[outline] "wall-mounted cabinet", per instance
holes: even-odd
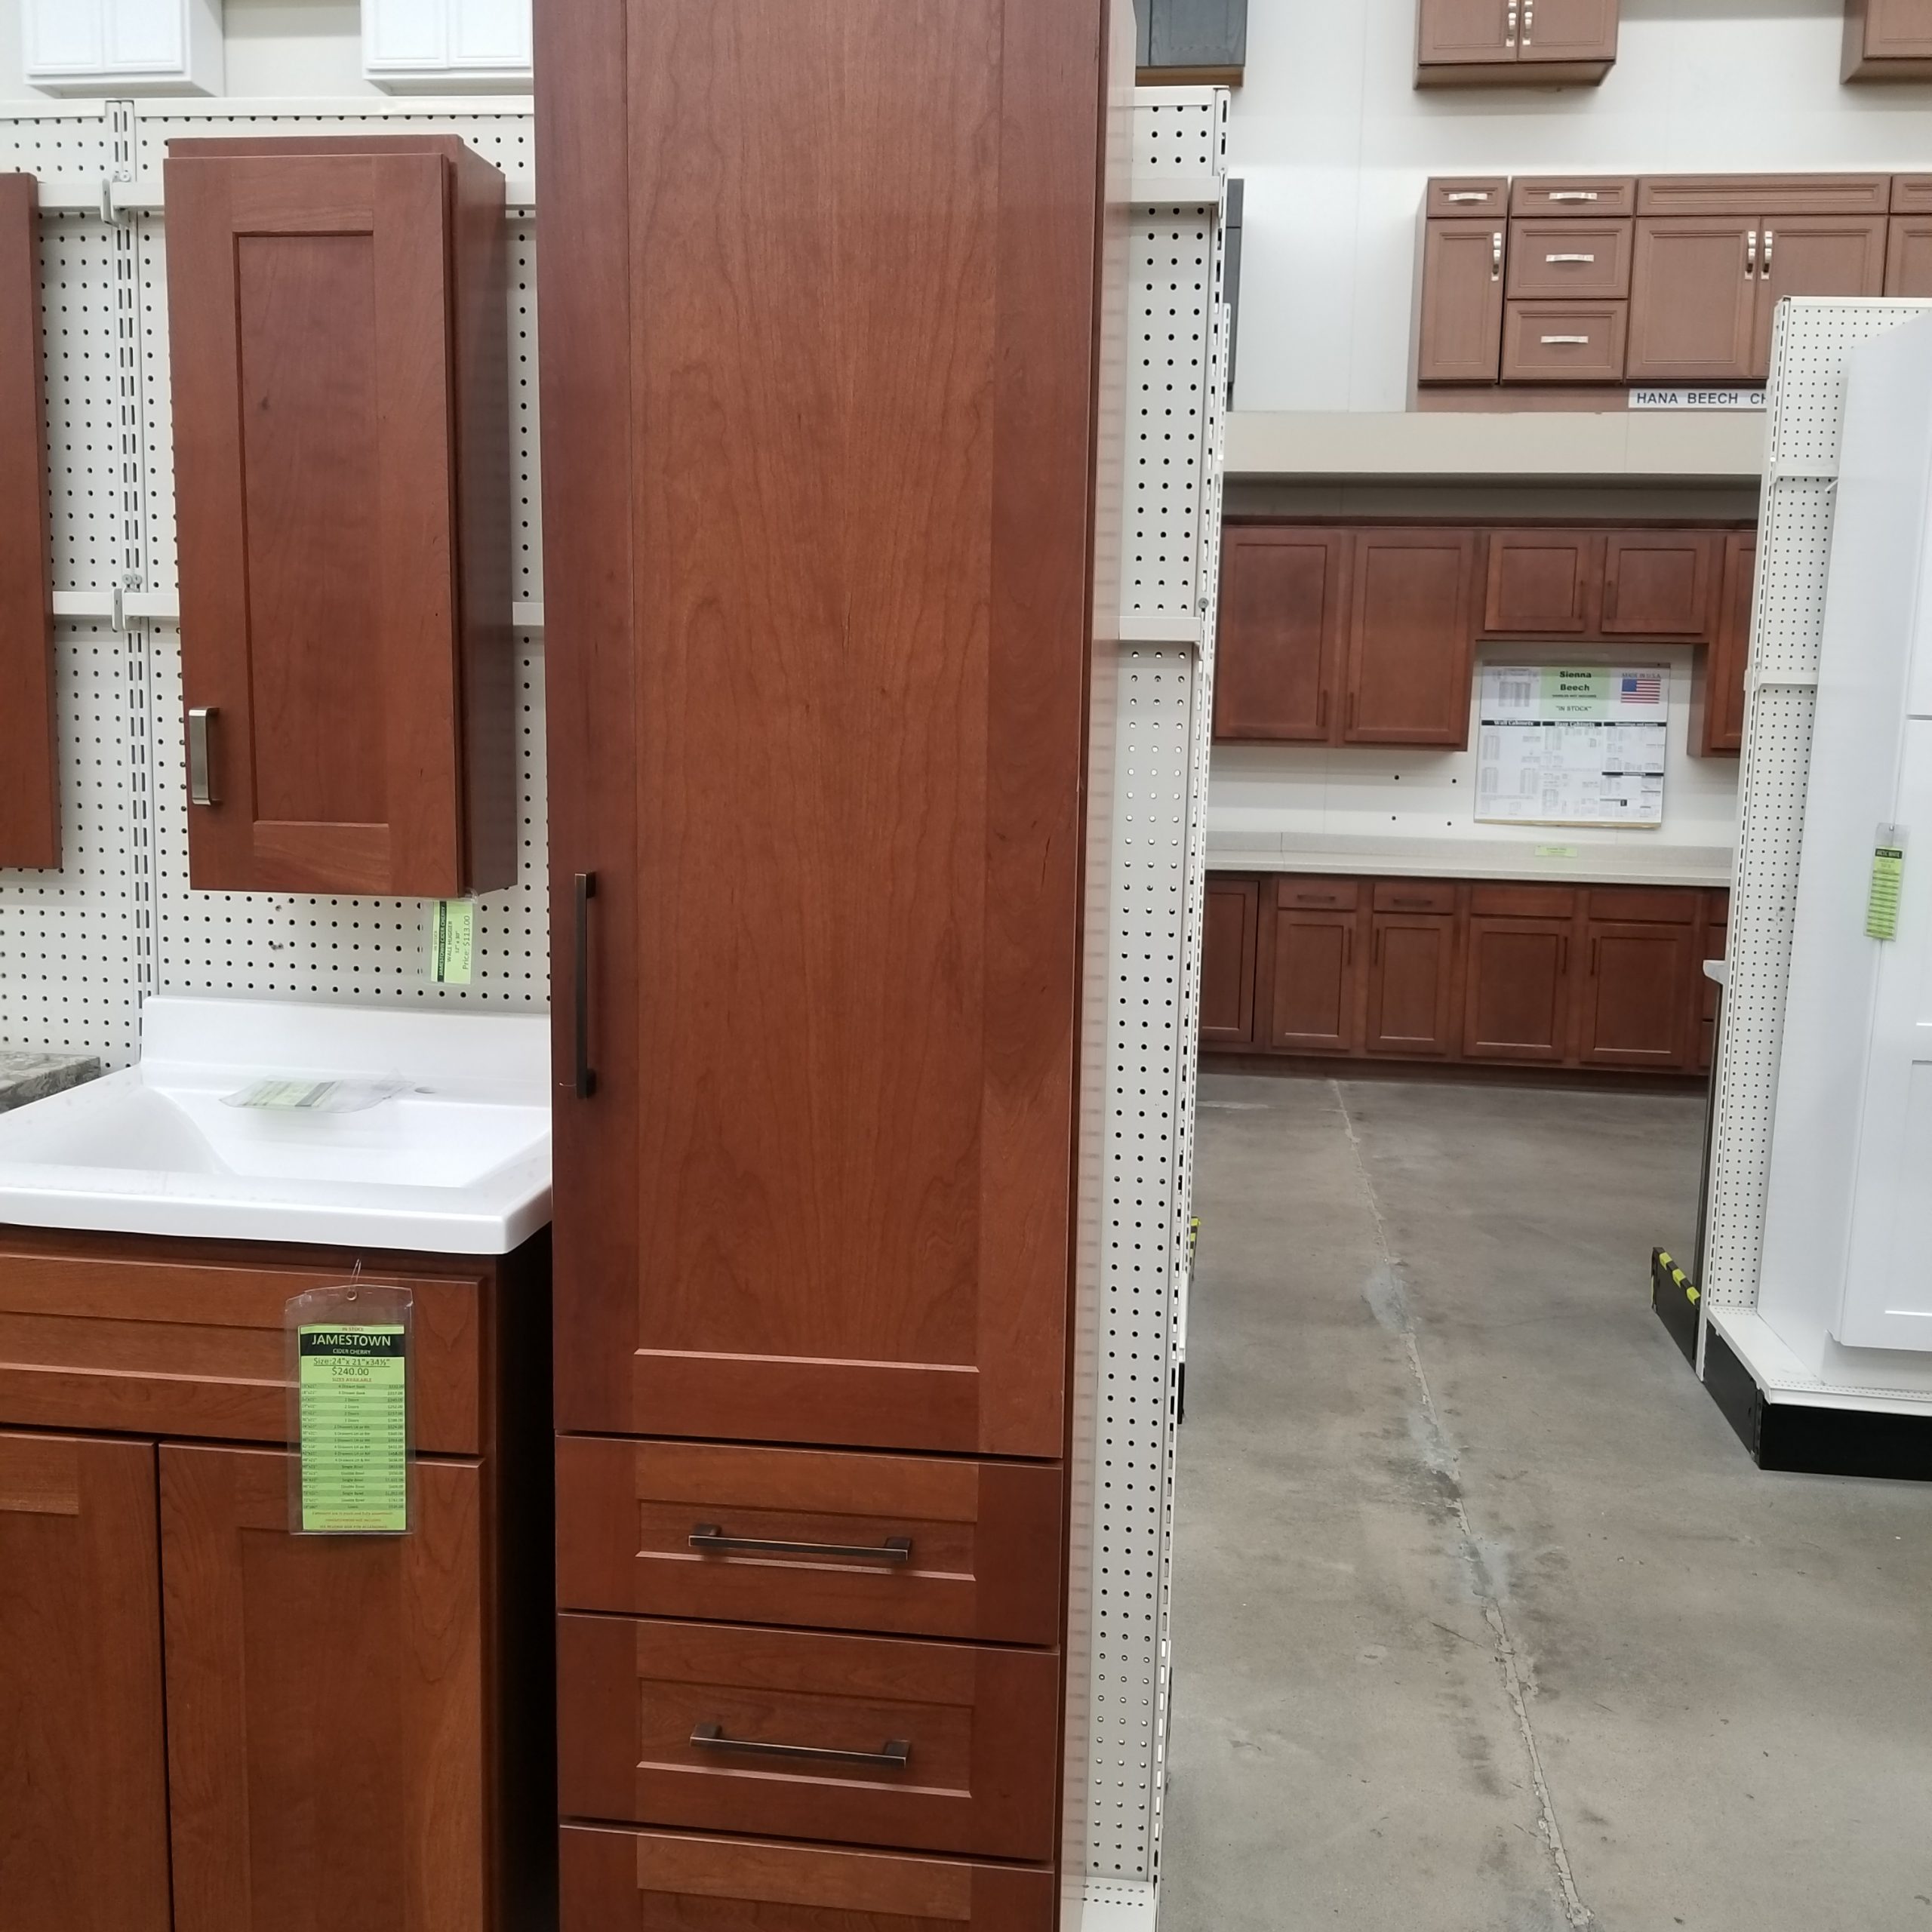
[[[45,92],[69,95],[219,94],[223,85],[223,0],[22,0],[23,73],[28,84]]]
[[[1846,82],[1932,78],[1932,0],[1846,0],[1841,77]]]
[[[528,91],[532,85],[532,0],[362,0],[364,72],[370,82],[393,92],[509,90]]]
[[[1135,0],[1137,79],[1142,85],[1239,85],[1244,66],[1249,0]]]
[[[48,509],[45,469],[36,183],[31,174],[0,174],[0,868],[54,866],[60,862],[60,840]]]
[[[1417,87],[1601,82],[1617,58],[1620,0],[1417,0]]]
[[[509,402],[503,177],[454,137],[351,137],[285,141],[177,141],[165,165],[191,874],[196,888],[448,897],[509,886],[515,878],[507,442]]]

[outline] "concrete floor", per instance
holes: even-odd
[[[1654,1244],[1690,1252],[1702,1102],[1672,1096],[1210,1075],[1202,1081],[1196,1208],[1203,1222],[1180,1457],[1171,1770],[1163,1857],[1161,1931],[1542,1932],[1589,1924],[1608,1932],[1932,1932],[1932,1487],[1759,1473],[1647,1307],[1647,1255]]]

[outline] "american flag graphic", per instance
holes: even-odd
[[[1650,671],[1623,674],[1620,679],[1620,699],[1624,704],[1654,706],[1661,701],[1661,671]]]

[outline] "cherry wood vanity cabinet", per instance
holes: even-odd
[[[547,1242],[499,1259],[428,1257],[52,1232],[0,1228],[0,1926],[122,1932],[283,1932],[291,1925],[355,1926],[361,1932],[517,1932],[554,1923],[549,1461]],[[303,1537],[291,1534],[285,1302],[310,1287],[346,1282],[360,1260],[365,1278],[408,1284],[415,1295],[417,1521],[402,1537]]]
[[[516,840],[509,566],[508,300],[503,176],[454,136],[351,136],[173,141],[165,168],[192,883],[198,888],[453,897],[515,883]]]
[[[49,511],[46,474],[36,181],[29,174],[0,174],[0,868],[51,868],[60,863],[60,830]]]
[[[1620,0],[1418,0],[1417,87],[1487,85],[1546,85],[1566,82],[1601,82],[1617,60]]]
[[[901,1924],[1023,1925],[1059,1845],[1064,1517],[1029,1517],[1021,1584],[989,1571],[977,1611],[954,1563],[992,1561],[997,1486],[968,1482],[950,1502],[909,1483],[909,1457],[1035,1469],[1065,1497],[1089,671],[1113,589],[1095,584],[1096,519],[1117,438],[1098,344],[1124,318],[1124,258],[1101,213],[1134,54],[1131,17],[1102,0],[860,0],[776,10],[758,0],[553,0],[536,13],[555,1026],[556,1361],[565,1924]],[[731,1480],[638,1468],[585,1497],[583,1439],[736,1447]],[[912,1863],[931,1854],[1026,1868],[1008,1877]],[[691,1831],[721,1834],[709,1854],[665,1849]],[[964,1636],[916,1620],[951,1601]],[[891,1847],[894,1860],[856,1866],[850,1847]]]
[[[1846,82],[1894,80],[1915,81],[1932,78],[1932,0],[1845,0],[1841,79]]]

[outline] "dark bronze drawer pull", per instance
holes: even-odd
[[[908,1740],[889,1740],[878,1752],[869,1752],[743,1740],[726,1737],[717,1724],[701,1724],[694,1729],[689,1740],[694,1747],[801,1761],[903,1770],[908,1766],[911,1747]]]
[[[688,1539],[691,1547],[697,1550],[761,1552],[792,1555],[866,1559],[894,1564],[909,1561],[913,1552],[910,1538],[894,1537],[880,1546],[849,1546],[731,1537],[715,1524],[702,1524],[695,1527]]]

